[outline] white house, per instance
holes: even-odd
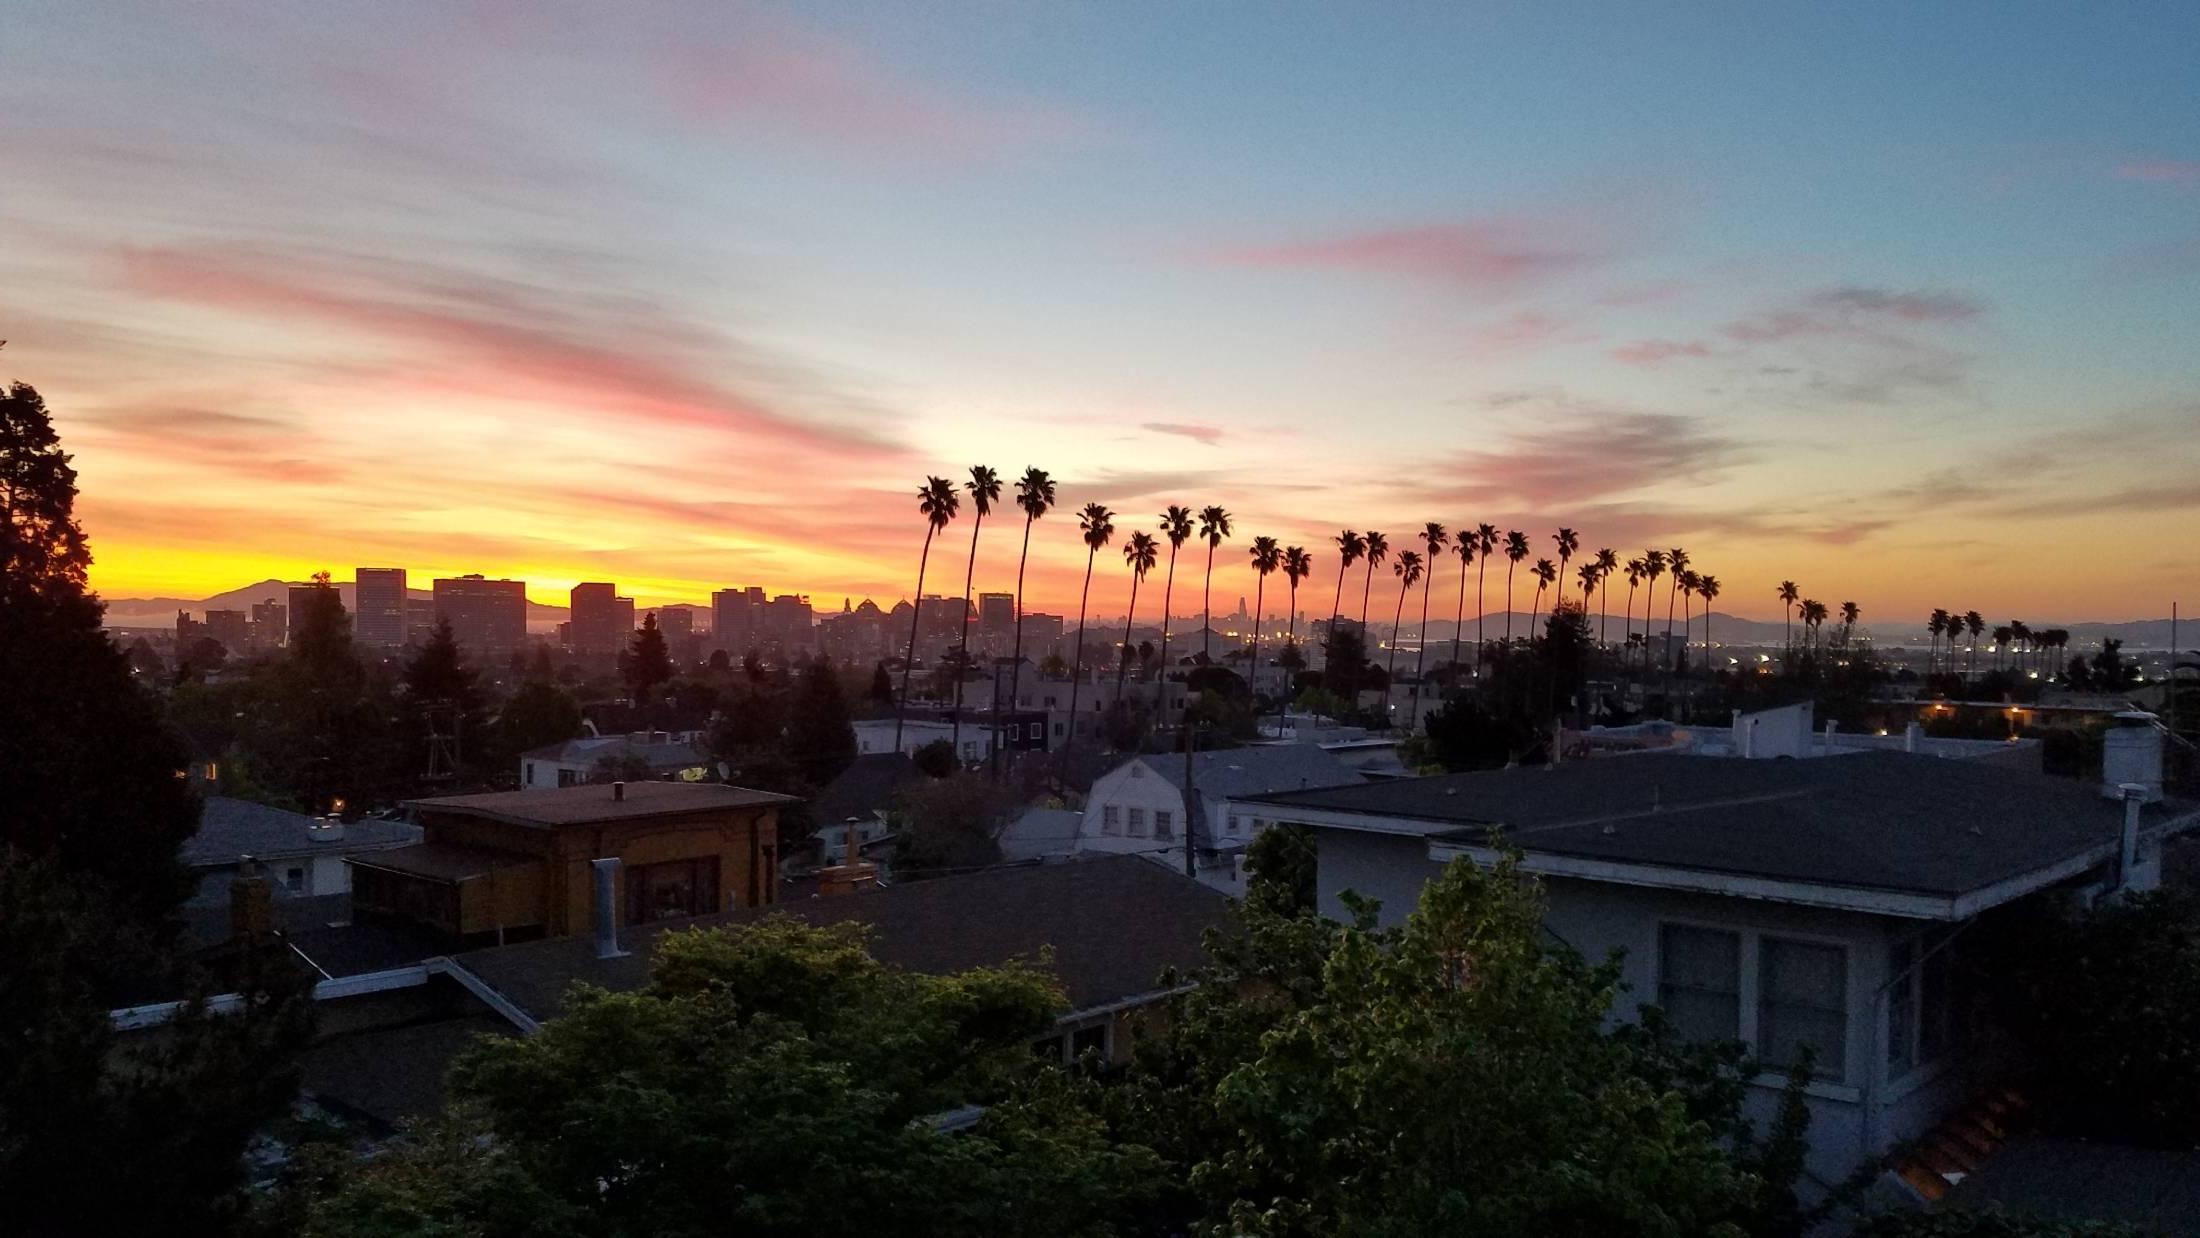
[[[2159,791],[2132,782],[2128,793],[1969,762],[1882,751],[1832,760],[1739,760],[1692,756],[1606,760],[1369,784],[1234,802],[1228,810],[1313,826],[1318,842],[1318,898],[1325,914],[1344,916],[1343,891],[1380,899],[1386,923],[1408,914],[1427,880],[1453,859],[1488,864],[1508,845],[1544,883],[1550,934],[1592,959],[1624,954],[1623,1018],[1645,1003],[1661,1005],[1682,1031],[1702,1038],[1743,1041],[1769,1062],[1787,1063],[1805,1046],[1815,1053],[1809,1171],[1820,1184],[1837,1183],[1867,1159],[1934,1130],[1999,1077],[1982,1030],[1953,986],[1951,966],[1981,912],[2053,887],[2091,895],[2158,883],[2162,838],[2200,823],[2200,809],[2159,802]],[[1755,1102],[1768,1114],[1782,1078],[1765,1075]]]
[[[405,846],[421,841],[420,827],[409,823],[371,819],[352,822],[310,816],[240,799],[211,795],[204,802],[198,831],[183,843],[181,858],[199,882],[187,906],[210,907],[228,903],[229,887],[246,856],[262,864],[277,897],[304,897],[349,893],[351,885],[346,857]]]
[[[1841,732],[1833,721],[1817,727],[1812,703],[1807,701],[1753,712],[1734,711],[1728,726],[1683,725],[1661,720],[1564,733],[1567,759],[1644,753],[1685,754],[1762,760],[1788,758],[1811,759],[1878,751],[1902,751],[1948,759],[1973,761],[2036,772],[2041,771],[2041,742],[2031,738],[1995,740],[1927,736],[1915,721],[1900,733]]]
[[[956,744],[958,757],[966,766],[990,759],[994,733],[986,721],[966,717],[958,729],[950,722],[910,717],[900,724],[899,752],[910,755],[937,741]],[[893,718],[859,720],[852,723],[859,756],[896,752],[897,723]]]
[[[1184,868],[1187,831],[1191,833],[1198,877],[1205,885],[1231,893],[1242,893],[1243,877],[1240,859],[1245,846],[1270,820],[1265,812],[1227,808],[1232,799],[1283,791],[1348,786],[1363,782],[1365,776],[1314,744],[1289,744],[1201,752],[1191,759],[1196,804],[1185,794],[1186,760],[1182,754],[1150,754],[1133,757],[1093,782],[1073,848],[1079,854],[1141,854],[1180,871]]]
[[[696,781],[710,777],[710,759],[702,732],[655,732],[602,736],[585,736],[529,750],[521,755],[520,786],[522,790],[547,790],[587,784],[606,763],[618,768],[637,761],[652,778]]]

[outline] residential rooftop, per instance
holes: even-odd
[[[338,830],[326,830],[315,817],[250,801],[214,795],[204,801],[197,831],[183,843],[180,856],[187,867],[208,868],[232,865],[246,855],[262,860],[291,858],[311,854],[343,854],[404,845],[419,838],[419,827],[408,823],[370,819],[347,822]]]
[[[631,782],[428,798],[408,801],[407,807],[420,811],[460,815],[548,829],[672,815],[780,805],[795,802],[793,797],[725,784],[651,781]]]

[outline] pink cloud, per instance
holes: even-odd
[[[1745,343],[1771,342],[1812,335],[1870,334],[1892,323],[1919,325],[1959,323],[1975,319],[1984,314],[1984,307],[1974,299],[1958,294],[1937,292],[1894,292],[1885,289],[1851,286],[1822,290],[1803,297],[1798,303],[1731,323],[1724,330],[1729,337]]]
[[[2115,175],[2120,179],[2185,186],[2200,186],[2200,162],[2156,160],[2126,163],[2116,169]]]
[[[1520,430],[1491,449],[1458,453],[1439,471],[1461,479],[1427,486],[1426,496],[1440,501],[1478,505],[1510,501],[1535,510],[1568,509],[1670,483],[1703,484],[1751,456],[1750,448],[1698,417],[1678,415],[1580,409]]]
[[[1701,358],[1710,356],[1709,346],[1699,341],[1679,341],[1652,339],[1639,341],[1612,349],[1609,354],[1620,363],[1651,368],[1678,357]]]
[[[1588,245],[1543,221],[1490,217],[1459,222],[1366,230],[1282,244],[1227,248],[1208,255],[1209,260],[1225,265],[1256,268],[1322,270],[1381,274],[1489,292],[1511,292],[1540,285],[1600,260]]]
[[[1536,311],[1521,311],[1499,321],[1478,327],[1467,333],[1467,347],[1473,355],[1486,357],[1522,354],[1591,338],[1588,333],[1578,330],[1573,322]]]
[[[1158,422],[1143,423],[1142,428],[1150,432],[1186,438],[1210,446],[1218,445],[1223,435],[1222,428],[1210,425]]]

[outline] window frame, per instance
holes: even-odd
[[[1759,1022],[1762,974],[1761,947],[1766,938],[1840,950],[1843,960],[1843,991],[1842,1074],[1823,1074],[1823,1063],[1815,1068],[1805,1090],[1816,1096],[1853,1100],[1861,1094],[1856,1078],[1860,1061],[1867,1072],[1884,1068],[1877,1061],[1875,1020],[1867,1017],[1862,1035],[1869,1042],[1860,1053],[1857,1043],[1860,1034],[1854,1010],[1861,973],[1858,966],[1857,943],[1849,938],[1804,930],[1774,929],[1701,917],[1656,915],[1655,952],[1651,973],[1652,989],[1655,993],[1664,972],[1664,927],[1670,925],[1739,935],[1740,939],[1740,1041],[1754,1056],[1763,1050]],[[1752,1081],[1766,1087],[1785,1087],[1785,1068],[1774,1068],[1769,1067]]]

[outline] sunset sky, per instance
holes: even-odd
[[[1223,550],[1216,608],[1253,592],[1242,545],[1259,532],[1317,551],[1303,609],[1327,609],[1340,525],[1406,535],[1426,519],[1549,531],[1570,524],[1589,548],[1680,544],[1725,584],[1720,610],[1776,618],[1778,578],[1886,624],[1943,605],[2040,622],[2153,617],[2200,596],[2200,4],[1937,4],[1010,4],[136,4],[15,0],[0,35],[0,370],[42,389],[78,462],[97,587],[111,596],[187,595],[363,564],[520,577],[552,603],[577,579],[612,579],[648,604],[740,584],[886,602],[909,593],[923,532],[913,495],[927,473],[1054,471],[1062,505],[1033,535],[1032,607],[1074,609],[1083,560],[1073,510],[1097,499],[1146,529],[1165,503],[1228,505],[1241,535]],[[979,588],[1013,584],[1017,521],[998,513],[980,547]],[[968,512],[933,559],[932,591],[959,591]],[[1120,613],[1128,579],[1111,547],[1093,607]]]

